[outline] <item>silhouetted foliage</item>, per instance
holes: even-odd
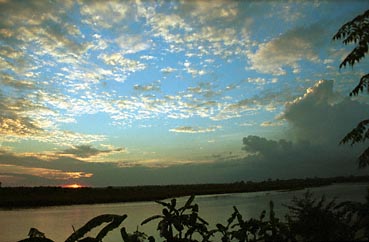
[[[355,128],[344,137],[341,141],[342,144],[347,143],[351,141],[351,145],[352,145],[356,143],[363,142],[367,139],[369,138],[369,131],[368,127],[369,123],[369,118],[368,120],[364,120],[359,123],[356,128]],[[364,168],[369,165],[369,146],[358,158],[360,168]]]
[[[124,242],[142,242],[146,241],[146,239],[150,242],[155,242],[155,240],[153,236],[149,236],[149,237],[144,233],[137,230],[134,233],[130,234],[126,232],[126,228],[124,227],[122,227],[120,231],[121,233],[122,238]]]
[[[192,240],[193,234],[197,232],[207,241],[211,234],[207,229],[208,224],[205,220],[198,216],[199,208],[197,204],[192,204],[194,200],[195,196],[190,196],[189,198],[183,207],[177,208],[176,207],[177,204],[176,199],[172,199],[170,203],[159,201],[155,201],[165,207],[162,211],[162,215],[155,215],[144,220],[141,224],[141,226],[153,220],[157,219],[161,219],[156,229],[160,232],[160,236],[166,239],[167,242],[175,241],[188,242],[196,240]]]
[[[355,239],[355,234],[356,230],[353,226],[353,221],[352,212],[346,208],[346,204],[342,203],[336,204],[335,199],[327,203],[324,195],[320,200],[313,198],[312,193],[306,192],[303,198],[301,199],[294,198],[292,201],[293,205],[288,205],[290,213],[286,216],[290,230],[295,238],[301,238],[305,241],[351,241]]]
[[[233,207],[234,211],[228,219],[225,225],[217,223],[215,229],[209,229],[209,224],[198,215],[199,211],[198,205],[193,203],[195,197],[191,195],[183,207],[177,207],[177,200],[173,199],[169,202],[157,201],[163,208],[162,214],[152,216],[144,220],[141,224],[145,224],[159,218],[157,229],[164,242],[210,242],[212,238],[219,239],[223,242],[240,241],[238,242],[275,241],[293,242],[298,241],[369,241],[369,236],[369,191],[364,203],[350,201],[338,203],[334,200],[326,201],[324,196],[319,199],[313,197],[312,193],[306,192],[302,198],[293,198],[290,205],[284,205],[290,210],[283,221],[276,217],[272,200],[269,206],[269,217],[264,209],[258,218],[244,219],[237,207]],[[68,238],[65,242],[102,242],[109,231],[119,227],[127,215],[118,215],[104,214],[92,219]],[[129,234],[124,226],[120,228],[121,235],[123,242],[155,242],[155,238],[137,230]],[[20,241],[25,242],[50,242],[51,240],[46,238],[44,234],[36,229],[32,228],[29,234],[30,238]],[[109,223],[98,234],[95,238],[85,237],[86,233],[104,223]]]
[[[107,233],[116,228],[122,223],[125,218],[127,218],[127,215],[123,215],[121,216],[119,215],[105,214],[96,217],[92,219],[88,222],[82,227],[76,231],[71,235],[67,238],[66,242],[74,242],[78,241],[83,242],[81,241],[88,242],[86,241],[97,242],[102,241],[102,240],[107,234]],[[94,228],[99,226],[104,223],[108,223],[97,235],[94,239],[89,237],[79,240],[87,233]]]
[[[31,228],[28,234],[29,238],[19,241],[20,242],[53,242],[53,241],[45,237],[45,234],[40,231],[39,230],[35,228]]]
[[[342,43],[346,45],[353,43],[356,45],[355,47],[346,57],[340,64],[340,68],[344,67],[348,64],[353,67],[354,65],[364,58],[368,51],[369,37],[369,9],[361,15],[359,15],[352,20],[344,24],[333,37],[333,40],[338,40],[343,39]],[[369,78],[369,74],[365,74],[360,80],[359,83],[352,91],[349,95],[358,95],[365,87],[369,93],[369,88],[368,84]]]
[[[241,242],[252,241],[290,241],[291,235],[286,224],[282,222],[277,218],[275,216],[274,209],[274,205],[272,201],[270,201],[269,220],[265,220],[266,214],[265,210],[260,214],[259,219],[251,218],[248,220],[244,220],[241,214],[235,206],[233,207],[234,211],[230,218],[227,221],[227,225],[218,224],[216,225],[218,230],[217,232],[221,233],[222,237],[221,236],[222,242],[228,242],[236,240]]]
[[[369,37],[369,9],[363,13],[364,14],[359,15],[352,20],[344,24],[333,37],[333,40],[338,40],[342,39],[343,44],[347,45],[352,43],[356,45],[355,47],[346,57],[341,63],[339,67],[346,67],[347,64],[352,67],[357,63],[358,63],[364,58],[368,51]],[[344,137],[341,141],[342,144],[347,143],[351,141],[351,145],[358,142],[364,142],[369,136],[369,130],[368,128],[369,120],[364,120],[358,124],[356,128],[355,128]],[[350,92],[350,96],[354,95],[355,96],[357,95],[365,89],[369,92],[369,73],[362,76],[357,86]],[[360,169],[369,165],[369,147],[358,157],[359,163]]]

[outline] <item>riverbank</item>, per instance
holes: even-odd
[[[147,186],[115,187],[94,188],[88,187],[75,189],[58,187],[4,187],[0,188],[0,209],[29,208],[48,206],[109,203],[148,201],[159,200],[176,197],[194,195],[220,194],[281,190],[295,190],[313,187],[329,185],[334,183],[357,182],[369,182],[369,176],[351,176],[349,177],[315,178],[278,180],[270,180],[259,182],[254,182],[250,181],[225,184],[205,184],[183,185],[171,185],[159,186],[155,185]]]

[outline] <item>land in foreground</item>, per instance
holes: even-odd
[[[33,207],[66,205],[107,203],[130,202],[160,200],[169,198],[193,195],[219,194],[278,190],[292,190],[312,187],[329,185],[333,183],[356,182],[369,182],[369,176],[351,176],[349,177],[315,178],[278,180],[270,180],[259,182],[240,182],[225,184],[205,184],[183,185],[171,185],[159,186],[155,185],[147,186],[115,187],[94,188],[86,187],[76,189],[57,187],[4,187],[0,188],[0,208],[4,209],[21,208],[29,208]]]

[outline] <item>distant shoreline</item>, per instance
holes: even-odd
[[[369,176],[354,176],[344,177],[321,178],[316,178],[277,180],[268,180],[260,182],[245,181],[225,184],[204,184],[182,185],[161,185],[139,186],[94,188],[86,187],[77,189],[57,187],[4,187],[0,188],[0,209],[4,210],[20,208],[33,208],[51,206],[56,206],[86,204],[118,203],[125,202],[130,202],[151,201],[193,195],[199,195],[222,194],[280,190],[288,191],[293,190],[298,190],[306,188],[330,185],[334,183],[352,183],[369,182]]]

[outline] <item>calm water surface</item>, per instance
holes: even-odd
[[[128,232],[132,232],[137,229],[158,238],[158,234],[156,230],[157,221],[137,227],[145,218],[161,213],[162,207],[154,202],[141,202],[137,203],[126,203],[110,204],[88,205],[63,206],[32,209],[0,210],[0,242],[13,242],[26,238],[30,228],[34,227],[45,233],[47,237],[57,242],[63,242],[73,231],[73,226],[77,229],[85,224],[89,219],[102,214],[127,214],[128,218],[121,225],[126,227]],[[274,201],[276,214],[279,218],[283,218],[287,211],[283,204],[288,204],[294,196],[301,197],[306,190],[299,190],[297,191],[277,191],[231,194],[197,196],[195,202],[199,204],[200,211],[199,215],[210,223],[210,228],[215,228],[216,223],[226,224],[226,221],[233,211],[233,206],[237,206],[244,218],[254,217],[258,217],[263,209],[268,209],[270,200]],[[333,185],[309,189],[315,196],[319,197],[325,194],[327,198],[337,198],[337,201],[343,200],[360,201],[364,201],[368,184],[335,184]],[[122,241],[119,232],[119,228],[110,233],[104,238],[104,242]],[[189,197],[177,198],[177,202],[181,207]],[[93,231],[90,235],[94,235]]]

